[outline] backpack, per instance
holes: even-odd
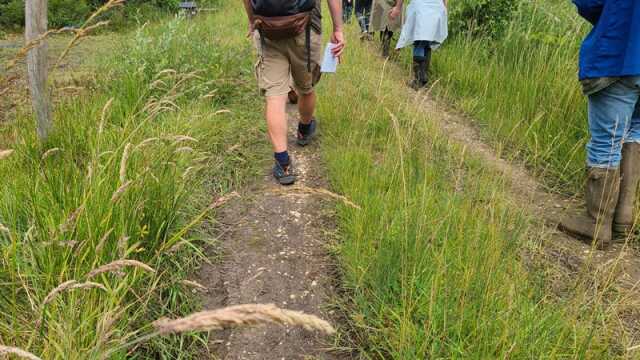
[[[306,31],[306,48],[308,57],[307,62],[308,71],[311,72],[311,63],[310,58],[311,49],[310,42],[311,20],[311,15],[316,5],[316,0],[251,0],[251,4],[254,15],[254,27],[260,34],[261,39],[267,38],[273,40],[278,40],[292,38]]]

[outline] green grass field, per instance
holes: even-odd
[[[496,358],[607,358],[616,356],[610,333],[587,319],[604,315],[599,304],[576,304],[580,296],[558,299],[545,290],[545,274],[523,267],[520,256],[524,248],[538,246],[543,236],[538,225],[510,197],[504,180],[472,155],[473,151],[453,144],[433,124],[420,105],[420,98],[409,95],[404,84],[409,73],[393,64],[384,64],[368,44],[361,43],[352,35],[345,60],[337,76],[325,78],[320,91],[320,116],[322,120],[323,148],[334,188],[363,206],[363,210],[340,208],[341,242],[337,250],[343,267],[345,284],[351,297],[351,322],[363,334],[365,354],[371,358],[416,359],[439,358],[479,359]]]
[[[0,285],[0,342],[27,349],[46,359],[102,359],[192,358],[206,343],[205,336],[194,334],[136,342],[150,332],[151,322],[162,316],[177,316],[198,308],[190,288],[182,282],[201,260],[208,235],[202,220],[216,218],[207,208],[212,199],[253,179],[269,156],[260,104],[252,75],[253,53],[246,34],[246,20],[239,3],[223,2],[217,12],[189,22],[171,18],[122,35],[122,46],[97,62],[96,88],[83,96],[67,99],[56,107],[56,131],[44,145],[37,142],[31,119],[22,114],[4,129],[3,145],[16,151],[0,163]],[[450,141],[434,124],[435,114],[425,113],[418,98],[406,90],[407,69],[401,64],[383,62],[369,44],[358,42],[354,27],[349,27],[347,52],[338,74],[325,76],[319,88],[320,147],[333,190],[361,205],[360,210],[338,204],[339,241],[334,250],[342,273],[344,299],[335,299],[344,306],[352,341],[341,345],[356,347],[365,359],[581,359],[632,358],[623,345],[629,340],[619,336],[598,292],[592,294],[577,286],[560,299],[549,290],[550,269],[525,267],[521,256],[545,239],[539,223],[514,202],[505,181],[469,151]],[[489,45],[480,40],[454,39],[435,55],[435,69],[440,79],[435,92],[478,118],[484,135],[508,156],[523,157],[550,185],[571,193],[578,190],[584,143],[584,103],[575,80],[575,51],[584,26],[570,18],[568,5],[557,2],[533,2],[523,8],[502,43]],[[156,270],[154,274],[137,266],[89,277],[90,271],[122,258],[134,259]],[[72,279],[92,288],[67,290],[46,298],[55,287]],[[550,23],[558,24],[550,38],[539,32]]]
[[[458,104],[460,108],[474,116],[478,121],[484,135],[508,156],[522,159],[552,187],[559,191],[573,193],[580,191],[584,177],[585,157],[584,147],[587,140],[586,102],[577,79],[579,45],[588,28],[587,24],[579,18],[571,2],[555,0],[535,1],[522,3],[505,35],[497,41],[459,37],[450,38],[442,49],[434,54],[434,68],[440,80],[435,87],[436,93]]]
[[[174,18],[127,33],[114,53],[97,60],[96,89],[56,104],[55,131],[45,144],[38,143],[31,119],[23,116],[4,127],[5,145],[16,151],[0,163],[0,252],[0,342],[28,349],[46,359],[99,359],[109,353],[110,358],[187,358],[203,345],[201,336],[152,340],[137,347],[132,355],[127,355],[134,347],[124,345],[148,333],[151,321],[162,316],[184,314],[197,305],[190,287],[181,283],[201,260],[203,243],[210,236],[200,224],[216,215],[206,210],[214,198],[251,179],[263,163],[255,156],[265,149],[264,131],[253,86],[251,68],[251,45],[238,35],[239,20],[219,15],[193,23]],[[134,267],[89,278],[89,271],[123,258],[137,260],[155,269],[155,275]],[[59,285],[70,280],[96,283],[93,288],[62,291],[45,303],[46,296]]]

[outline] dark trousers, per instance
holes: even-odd
[[[353,11],[354,5],[354,1],[356,0],[342,0],[343,16],[343,21],[344,23],[348,23],[350,22]]]
[[[368,32],[369,26],[370,16],[372,5],[372,0],[356,0],[355,6],[355,10],[356,16],[362,32]]]

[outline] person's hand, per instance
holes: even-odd
[[[395,21],[401,13],[402,9],[398,6],[394,6],[390,11],[388,16],[391,21]]]
[[[333,56],[339,59],[340,59],[341,56],[344,50],[345,44],[344,36],[342,30],[334,30],[331,37],[331,41],[334,45],[334,46],[331,51],[332,51]]]

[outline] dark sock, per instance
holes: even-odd
[[[309,124],[304,124],[300,122],[298,126],[298,130],[301,134],[306,135],[308,135],[310,131],[312,123],[316,120],[312,120]]]
[[[278,152],[274,153],[274,156],[276,160],[282,167],[286,167],[289,165],[290,161],[288,151],[283,151],[285,152]]]

